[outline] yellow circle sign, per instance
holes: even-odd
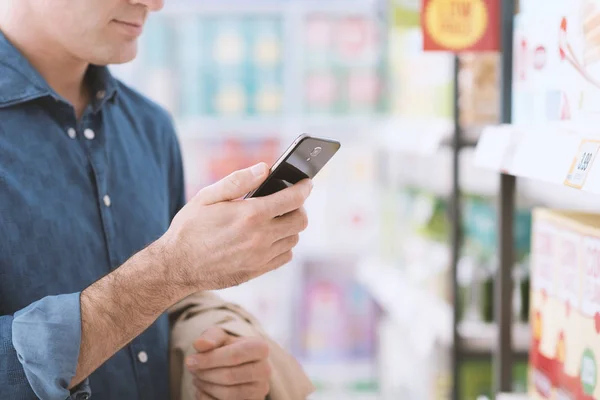
[[[488,14],[486,5],[483,0],[430,0],[425,11],[425,27],[431,38],[441,46],[453,50],[459,50],[471,47],[477,43],[484,35],[488,24]]]

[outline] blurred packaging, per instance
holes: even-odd
[[[458,277],[460,290],[459,297],[459,319],[464,320],[483,322],[492,322],[494,306],[494,279],[498,265],[496,254],[498,226],[498,216],[495,198],[475,195],[466,195],[463,205],[463,218],[464,246],[462,256],[458,268]],[[526,207],[518,206],[513,219],[514,232],[515,266],[513,276],[514,280],[515,294],[513,301],[515,320],[522,322],[527,322],[529,318],[529,303],[528,298],[530,277],[529,276],[529,261],[532,211]]]
[[[459,395],[459,400],[481,400],[485,399],[490,400],[494,398],[493,390],[494,386],[493,370],[492,359],[488,360],[474,360],[462,361],[460,369],[460,384],[461,392]],[[513,389],[517,392],[525,392],[527,387],[527,363],[523,361],[519,362],[515,362],[513,368]]]
[[[478,53],[476,54],[464,54],[459,57],[459,98],[460,120],[463,127],[481,127],[499,123],[500,119],[500,75],[500,63],[501,57],[499,53]]]
[[[591,400],[600,398],[600,369],[597,361],[600,355],[600,216],[588,214],[536,208],[534,215],[532,246],[532,288],[531,292],[533,341],[530,356],[530,374],[529,393],[532,399],[562,398]]]
[[[257,135],[242,135],[234,133],[228,134],[224,132],[222,138],[186,138],[181,145],[183,154],[186,182],[188,186],[187,193],[188,198],[194,195],[198,190],[219,180],[237,170],[249,167],[259,162],[265,162],[272,165],[281,154],[280,136],[275,133],[271,136],[265,136],[262,132]]]
[[[376,390],[375,369],[376,342],[375,329],[379,311],[375,303],[365,289],[355,279],[355,262],[349,257],[304,258],[302,290],[296,312],[295,337],[294,353],[308,367],[308,372],[316,386],[322,390],[338,389],[353,392],[371,391]],[[309,366],[318,366],[315,370]]]
[[[381,112],[385,105],[385,78],[384,74],[382,28],[375,18],[364,15],[345,15],[314,13],[308,15],[304,22],[304,57],[305,95],[304,108],[310,114],[371,114]]]

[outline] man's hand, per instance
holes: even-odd
[[[271,374],[271,370],[268,360],[269,348],[267,343],[259,338],[240,338],[231,336],[221,329],[216,327],[207,330],[193,345],[198,353],[187,358],[186,363],[187,367],[194,376],[194,384],[197,390],[196,399],[201,400],[264,400],[270,389],[269,385]]]
[[[222,289],[240,284],[286,264],[292,259],[292,250],[299,242],[299,233],[306,229],[308,222],[303,206],[312,189],[312,181],[306,180],[269,196],[244,200],[238,199],[259,186],[267,178],[268,168],[262,163],[250,168],[235,172],[222,180],[202,190],[177,214],[165,235],[159,240],[166,263],[172,272],[171,280],[196,291]]]

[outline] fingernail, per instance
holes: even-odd
[[[265,171],[265,165],[264,163],[261,163],[254,165],[251,169],[252,174],[256,177],[258,177],[264,175]]]

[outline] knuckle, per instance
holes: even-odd
[[[262,341],[261,340],[260,347],[260,351],[261,351],[260,355],[262,359],[266,359],[269,357],[270,353],[270,348],[268,344],[266,342]],[[270,367],[268,363],[266,363],[267,367],[271,368]]]
[[[307,213],[305,211],[301,211],[303,212],[300,212],[300,227],[302,231],[306,230],[308,227],[309,221]]]
[[[265,361],[266,362],[261,363],[261,375],[265,378],[262,380],[267,380],[270,378],[272,371],[271,367],[269,363]]]
[[[294,194],[293,200],[296,205],[300,206],[305,202],[306,198],[303,192],[301,191],[296,191]]]
[[[248,237],[248,246],[252,251],[257,250],[261,248],[265,242],[261,233],[257,232],[252,232]]]
[[[254,204],[250,205],[244,209],[242,217],[242,221],[245,225],[246,226],[253,226],[260,217],[261,212],[260,211],[258,205]]]
[[[270,385],[268,381],[266,381],[258,384],[258,395],[262,397],[263,396],[267,396],[270,392]]]
[[[282,265],[284,265],[292,261],[293,257],[293,252],[290,250],[283,254],[282,259]]]
[[[229,175],[227,182],[231,185],[236,188],[240,188],[242,184],[242,180],[241,173],[240,171],[236,171]]]
[[[228,384],[233,384],[237,382],[238,377],[238,373],[236,368],[229,368],[225,373],[225,382]]]
[[[289,247],[292,248],[296,247],[298,244],[300,240],[300,237],[297,233],[296,235],[293,235],[289,240]]]

